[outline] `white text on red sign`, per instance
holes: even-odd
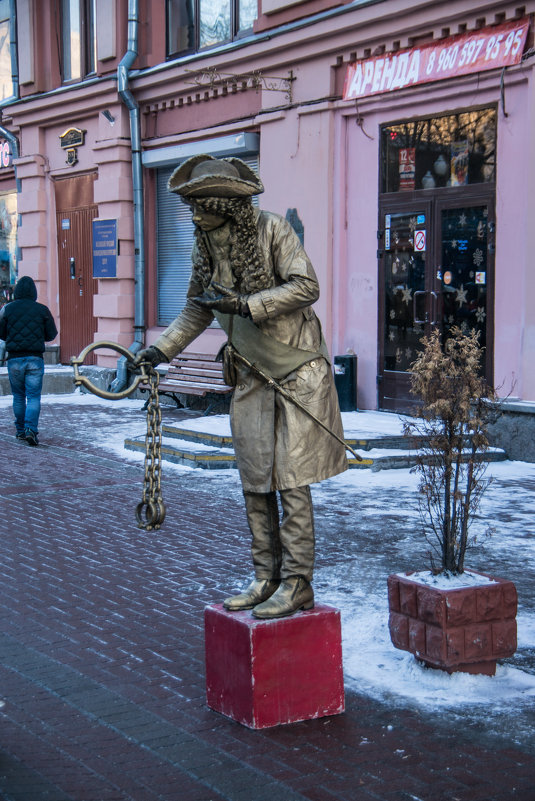
[[[440,44],[431,44],[359,61],[349,65],[346,74],[343,96],[344,101],[401,89],[410,86],[482,71],[510,66],[520,62],[524,48],[530,21],[526,18],[441,40]]]

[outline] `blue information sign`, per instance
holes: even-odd
[[[117,269],[117,220],[97,220],[92,221],[93,231],[93,278],[115,278]]]

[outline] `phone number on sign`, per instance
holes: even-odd
[[[462,45],[458,43],[449,47],[435,48],[429,53],[425,69],[428,77],[434,73],[457,71],[461,67],[468,67],[471,72],[474,66],[479,66],[479,62],[492,62],[499,61],[501,66],[505,66],[510,58],[516,61],[516,55],[521,52],[525,31],[525,27],[505,32],[479,38],[471,38]]]

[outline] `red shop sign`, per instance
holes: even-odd
[[[7,167],[11,166],[12,162],[11,152],[9,144],[7,141],[0,140],[0,167]]]
[[[343,100],[351,100],[405,88],[410,86],[513,65],[520,62],[525,45],[529,24],[529,18],[521,19],[444,39],[437,43],[432,43],[367,59],[360,60],[348,66],[344,85]]]

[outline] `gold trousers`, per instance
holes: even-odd
[[[279,491],[282,513],[282,521],[280,517],[276,492],[262,493],[244,492],[245,503],[248,522],[252,537],[252,556],[256,579],[285,579],[291,576],[303,576],[309,583],[313,577],[315,540],[313,511],[310,486],[296,488]]]

